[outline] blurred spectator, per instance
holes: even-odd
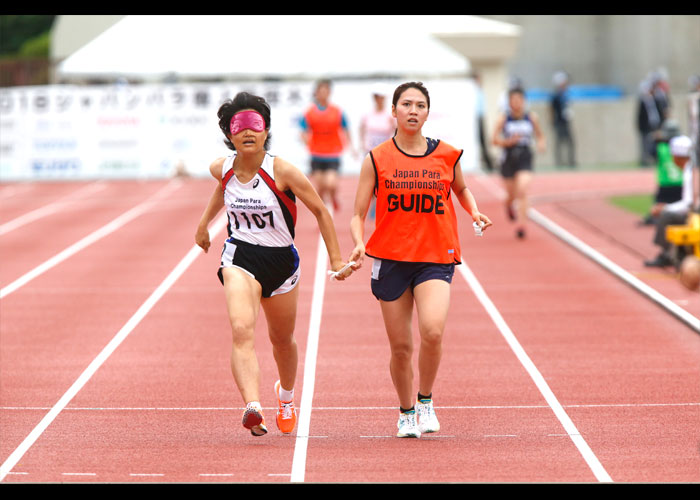
[[[693,188],[692,184],[693,170],[693,165],[690,159],[692,144],[691,139],[683,134],[670,139],[670,151],[674,162],[677,167],[683,169],[683,187],[682,198],[676,202],[667,204],[662,207],[652,210],[652,215],[656,217],[654,243],[662,249],[659,255],[653,260],[644,261],[647,267],[666,267],[675,264],[670,254],[671,245],[666,238],[666,229],[668,225],[685,224],[693,201]]]
[[[481,86],[481,79],[479,73],[474,73],[473,78],[476,88],[476,113],[478,133],[481,155],[482,161],[484,162],[485,166],[488,171],[493,171],[494,167],[487,145],[486,140],[485,109],[485,100],[483,90]]]
[[[657,168],[657,189],[652,210],[645,220],[645,224],[654,224],[654,217],[651,212],[657,213],[662,209],[664,205],[670,203],[680,200],[682,196],[683,172],[675,165],[673,157],[671,154],[669,143],[673,137],[680,135],[680,128],[677,122],[671,118],[664,121],[660,130],[655,133]]]
[[[359,131],[361,144],[363,149],[363,153],[366,154],[373,148],[389,139],[394,135],[396,128],[396,120],[392,115],[390,110],[386,108],[387,89],[383,85],[377,84],[372,88],[372,96],[374,103],[373,110],[362,117]]]
[[[688,79],[689,93],[700,92],[700,75],[695,74],[697,75],[691,75]]]
[[[385,107],[388,91],[383,85],[377,84],[372,90],[372,97],[374,101],[374,106],[373,110],[362,117],[359,134],[361,147],[363,148],[363,159],[366,154],[375,147],[384,142],[392,138],[396,130],[396,120],[392,115],[391,111]],[[375,198],[373,197],[368,216],[373,219],[375,215]]]
[[[573,113],[570,107],[568,95],[569,77],[565,72],[559,71],[553,75],[553,82],[555,89],[550,102],[551,109],[552,123],[555,133],[555,141],[554,150],[556,167],[567,166],[574,169],[576,166],[574,141],[571,128],[571,122],[573,117]],[[563,149],[567,150],[567,156],[565,161],[562,154]]]
[[[650,78],[652,85],[654,98],[661,112],[661,118],[662,122],[666,119],[670,117],[671,110],[670,87],[667,70],[662,67],[651,74]]]
[[[660,127],[663,121],[663,111],[660,105],[654,96],[654,87],[651,81],[647,79],[640,84],[638,105],[637,112],[637,127],[640,139],[640,166],[648,166],[652,164],[655,155],[653,151],[654,143],[654,134]]]

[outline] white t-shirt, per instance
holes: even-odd
[[[362,122],[364,129],[364,140],[363,147],[365,151],[369,151],[375,147],[393,136],[396,128],[396,122],[390,112],[384,111],[377,112],[376,110],[362,117]]]
[[[685,165],[683,171],[683,178],[682,195],[681,199],[675,202],[665,205],[664,210],[676,213],[681,213],[689,210],[692,205],[693,199],[693,169],[692,162],[689,160]]]

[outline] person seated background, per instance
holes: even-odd
[[[661,129],[655,133],[656,149],[655,157],[657,162],[657,189],[654,199],[654,204],[650,212],[641,222],[645,225],[654,225],[655,219],[651,212],[658,213],[662,209],[663,205],[677,201],[682,198],[682,189],[683,171],[676,166],[671,155],[669,143],[672,138],[681,135],[680,127],[677,121],[672,119],[668,119],[663,122]]]
[[[669,143],[671,153],[675,165],[683,171],[683,181],[682,198],[675,202],[662,205],[656,205],[652,209],[652,214],[655,218],[655,233],[653,242],[662,249],[655,259],[645,261],[645,267],[667,267],[675,264],[671,254],[672,245],[666,238],[666,229],[668,225],[685,224],[693,201],[692,170],[692,163],[690,159],[692,144],[691,139],[683,134],[671,139]]]

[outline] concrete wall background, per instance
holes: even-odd
[[[639,158],[639,139],[636,128],[636,118],[637,100],[635,95],[612,101],[574,101],[572,107],[574,114],[574,135],[576,142],[576,154],[579,164],[599,166],[622,166],[637,165]],[[537,154],[536,164],[540,166],[554,166],[554,131],[550,123],[548,103],[540,102],[530,104],[530,109],[536,112],[540,117],[547,140],[547,151],[543,154]],[[679,124],[683,133],[689,133],[688,112],[686,105],[687,93],[672,94],[673,111],[672,116]]]
[[[564,70],[571,76],[571,85],[598,85],[615,86],[622,90],[623,96],[616,100],[573,100],[572,107],[574,114],[574,128],[579,163],[597,165],[637,164],[639,156],[639,140],[636,128],[637,93],[640,83],[651,72],[661,68],[665,69],[671,89],[672,117],[680,123],[682,132],[689,133],[687,99],[689,76],[700,74],[700,15],[484,15],[486,17],[518,25],[523,29],[515,55],[507,63],[508,75],[522,78],[526,89],[553,90],[552,77],[556,71]],[[549,119],[548,102],[532,101],[529,107],[540,115],[548,142],[548,152],[535,158],[539,166],[552,166],[554,138]],[[489,117],[489,122],[493,123],[496,117]]]
[[[551,88],[554,71],[565,70],[570,74],[573,84],[598,84],[619,86],[627,93],[636,93],[640,82],[649,72],[663,66],[667,70],[671,87],[674,92],[687,92],[687,80],[690,75],[700,73],[700,15],[486,15],[486,17],[518,25],[523,29],[515,55],[507,64],[510,74],[521,77],[528,88]]]

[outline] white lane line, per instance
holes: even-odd
[[[78,252],[118,229],[127,223],[144,213],[162,198],[181,185],[181,181],[171,181],[153,195],[143,202],[124,213],[108,223],[52,257],[0,290],[0,299],[12,293],[27,283]]]
[[[543,377],[517,340],[515,336],[468,266],[464,262],[457,267],[511,348],[534,382],[548,404],[550,406],[597,479],[602,482],[612,482],[612,480],[584,439],[580,436],[579,432],[551,390]]]
[[[97,181],[64,196],[55,201],[26,213],[0,225],[0,235],[4,234],[39,219],[64,207],[75,203],[79,197],[98,191],[105,189],[106,185],[101,181]]]
[[[646,284],[597,251],[592,248],[573,235],[533,208],[530,208],[528,214],[531,219],[568,244],[643,294],[686,324],[694,330],[700,333],[700,319],[687,311],[651,287]]]
[[[35,187],[35,183],[29,181],[22,183],[18,183],[10,185],[7,185],[0,190],[0,199],[9,198],[18,195]]]
[[[158,287],[154,291],[98,355],[88,366],[73,384],[15,450],[10,455],[0,467],[0,481],[1,483],[7,474],[19,461],[22,457],[58,415],[84,386],[100,367],[135,328],[203,251],[195,244]],[[225,216],[220,216],[211,228],[210,233],[212,238],[226,226],[227,220]]]
[[[291,482],[304,482],[306,459],[308,444],[312,404],[315,382],[315,375],[321,319],[326,280],[327,254],[322,236],[319,235],[318,241],[312,300],[306,351],[304,364],[303,388],[292,467]]]
[[[648,298],[659,305],[694,330],[700,333],[700,318],[693,315],[618,265],[558,225],[535,209],[531,207],[528,210],[528,217],[541,226],[628,284]],[[493,195],[504,200],[505,194],[504,190],[496,186],[488,179],[479,176],[474,178]]]

